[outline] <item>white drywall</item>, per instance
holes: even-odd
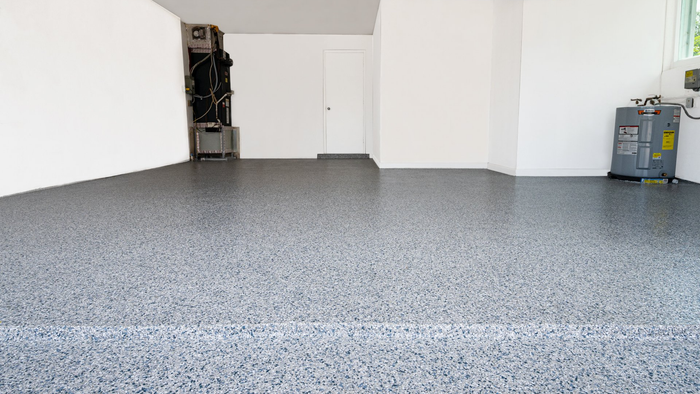
[[[97,1],[93,0],[25,0],[0,2],[0,137],[3,149],[0,158],[0,196],[36,189],[109,176],[167,165],[188,160],[188,141],[179,19],[150,0]]]
[[[232,125],[240,127],[241,158],[316,158],[318,153],[324,153],[324,50],[365,50],[365,137],[367,153],[372,153],[372,92],[372,36],[284,35],[260,35],[226,34],[224,40],[226,50],[234,61],[231,71],[234,94],[232,100]]]
[[[520,81],[522,42],[523,0],[493,0],[494,5],[491,98],[489,148],[488,169],[512,175],[516,174],[519,112]]]
[[[584,2],[569,0],[525,0],[523,12],[523,32],[520,101],[520,117],[518,131],[517,175],[604,175],[609,169],[612,151],[615,108],[628,105],[629,99],[658,93],[662,66],[665,8],[665,0],[592,0]]]
[[[700,58],[692,58],[679,61],[675,61],[676,35],[679,29],[678,24],[679,1],[673,0],[668,2],[666,30],[666,41],[664,59],[664,70],[662,76],[661,94],[665,101],[685,104],[685,97],[694,97],[697,107],[687,109],[691,116],[700,117],[700,93],[684,89],[685,71],[700,68]],[[678,178],[700,183],[700,120],[691,120],[686,115],[682,114],[678,145],[678,155],[676,173]]]
[[[380,143],[381,129],[381,92],[380,88],[381,84],[381,5],[376,17],[376,21],[373,33],[373,105],[373,158],[376,163],[380,163],[381,158],[380,153],[381,141]]]
[[[684,114],[682,115],[678,145],[678,154],[676,172],[678,178],[700,183],[700,120],[691,120]],[[661,93],[663,97],[669,97],[667,101],[685,104],[685,97],[695,97],[696,107],[687,110],[693,117],[700,117],[700,94],[688,90],[684,90],[685,71],[700,68],[700,59],[692,59],[694,62],[684,62],[685,65],[676,66],[664,71]]]
[[[492,2],[484,0],[467,1],[459,0],[381,0],[381,97],[380,168],[395,167],[476,167],[485,168],[488,158],[491,56]]]

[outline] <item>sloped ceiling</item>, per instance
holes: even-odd
[[[380,0],[153,0],[179,17],[186,23],[216,24],[224,33],[259,34],[329,34],[352,35],[372,35]]]

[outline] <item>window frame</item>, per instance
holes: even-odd
[[[680,7],[678,39],[678,43],[676,61],[680,61],[697,57],[693,55],[695,35],[695,29],[698,0],[680,0]]]

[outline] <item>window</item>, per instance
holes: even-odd
[[[682,0],[681,4],[680,35],[679,33],[680,40],[679,44],[678,59],[683,59],[696,56],[700,56],[700,13],[698,0]]]

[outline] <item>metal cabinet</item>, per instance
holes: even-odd
[[[240,140],[239,127],[222,126],[210,127],[206,127],[210,124],[195,124],[195,154],[197,159],[208,158],[225,158],[232,157],[239,158],[240,152]]]

